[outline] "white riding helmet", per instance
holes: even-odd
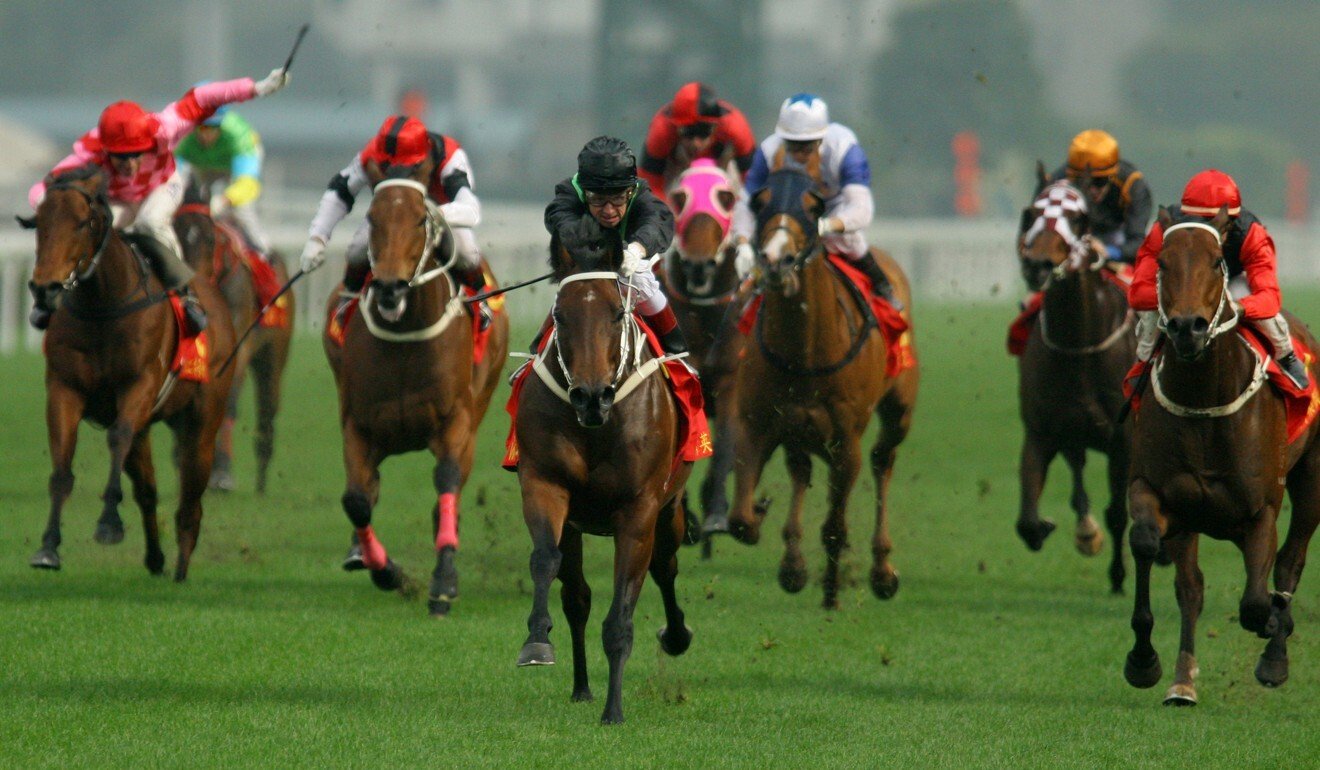
[[[825,102],[816,95],[808,93],[799,93],[783,101],[774,133],[783,139],[793,141],[811,141],[824,138],[829,124],[828,108]]]

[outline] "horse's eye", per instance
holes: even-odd
[[[622,323],[625,317],[625,311],[621,309],[616,315],[614,320],[616,324],[618,323]]]

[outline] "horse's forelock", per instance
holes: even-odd
[[[573,272],[603,270],[612,270],[616,250],[610,247],[610,238],[591,214],[584,214],[580,220],[560,228],[552,237],[550,259],[551,266],[555,271],[555,280],[560,280]]]
[[[798,221],[807,232],[814,231],[815,227],[803,204],[803,197],[809,193],[818,195],[818,183],[809,175],[799,171],[786,169],[773,172],[767,177],[765,189],[769,192],[769,197],[757,212],[757,221],[758,229],[762,228],[772,217],[785,214]]]

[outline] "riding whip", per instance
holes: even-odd
[[[310,23],[304,23],[300,28],[298,32],[294,43],[282,68],[285,73],[288,72],[295,55],[298,49],[310,27]]]
[[[273,298],[262,307],[251,324],[235,344],[233,349],[216,374],[217,378],[222,375],[235,358],[243,343],[254,329],[259,325],[265,314],[306,272],[300,269],[280,289]]]
[[[466,298],[462,300],[465,304],[473,304],[478,303],[490,298],[536,283],[546,280],[553,277],[554,273],[552,272],[541,276],[518,283],[501,287]]]

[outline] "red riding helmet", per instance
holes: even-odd
[[[1213,217],[1226,205],[1230,216],[1238,216],[1241,210],[1241,199],[1238,187],[1233,179],[1227,174],[1216,169],[1207,169],[1193,176],[1184,189],[1181,199],[1181,209],[1184,213],[1198,216]]]
[[[425,125],[418,119],[396,114],[386,119],[371,144],[371,153],[378,162],[394,165],[410,166],[422,162],[431,151],[431,142]]]
[[[671,107],[671,118],[680,128],[700,122],[711,123],[717,122],[720,116],[720,107],[712,90],[707,86],[698,82],[690,82],[681,87],[676,93]]]
[[[136,103],[129,101],[119,101],[108,106],[103,112],[99,120],[98,127],[99,138],[103,149],[109,153],[141,153],[152,149],[155,145],[155,135],[159,127],[158,120]]]

